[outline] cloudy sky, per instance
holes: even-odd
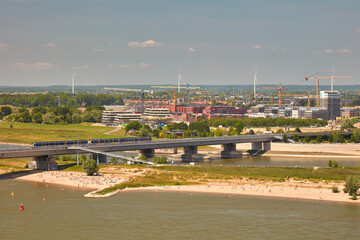
[[[255,70],[258,69],[258,82],[264,84],[306,84],[302,79],[317,72],[323,75],[329,75],[333,66],[335,75],[353,75],[352,79],[340,80],[336,83],[349,84],[360,84],[360,1],[339,0],[248,0],[110,0],[0,0],[0,85],[70,85],[72,74],[76,71],[76,82],[80,85],[129,84],[176,84],[180,64],[182,80],[193,85],[202,84],[251,84]]]

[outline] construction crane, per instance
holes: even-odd
[[[151,90],[136,89],[132,89],[116,88],[104,88],[104,90],[109,91],[114,91],[131,92],[141,92],[141,114],[145,113],[144,112],[144,98],[145,92],[148,93],[152,94],[154,92]]]
[[[151,88],[170,88],[174,89],[174,102],[175,100],[175,90],[176,88],[180,89],[184,89],[185,87],[187,94],[187,106],[189,106],[189,93],[190,89],[200,89],[200,87],[192,86],[191,88],[188,83],[186,87],[182,86],[151,86]]]
[[[281,95],[285,97],[288,96],[296,96],[303,97],[307,96],[308,98],[307,97],[308,101],[308,108],[310,108],[310,102],[311,104],[310,99],[311,95],[310,97],[310,91],[308,91],[308,95],[303,95],[295,94],[291,94]]]
[[[287,91],[287,88],[282,88],[282,86],[280,82],[279,87],[263,87],[263,89],[274,89],[278,90],[278,96],[279,100],[278,102],[279,106],[279,109],[281,109],[282,103],[282,91]]]
[[[333,80],[339,78],[352,78],[352,76],[335,76],[323,77],[319,77],[319,73],[316,73],[316,77],[306,77],[304,78],[306,81],[310,79],[315,79],[316,81],[316,107],[319,108],[319,79],[331,79],[331,91],[333,91]]]

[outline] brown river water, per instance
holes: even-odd
[[[180,193],[172,192],[161,193],[149,192],[125,192],[109,198],[101,199],[89,199],[82,197],[86,192],[58,186],[51,186],[14,180],[0,180],[0,240],[15,239],[33,240],[52,239],[359,239],[360,233],[360,206],[352,204],[301,200],[215,194]],[[25,205],[25,211],[20,210],[20,203]]]

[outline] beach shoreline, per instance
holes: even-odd
[[[304,200],[309,200],[326,201],[348,203],[360,204],[360,201],[350,200],[350,196],[342,191],[345,182],[335,182],[327,181],[315,183],[308,180],[298,180],[290,179],[283,182],[277,182],[253,180],[245,179],[229,181],[211,182],[195,185],[182,185],[160,186],[133,188],[127,188],[122,190],[118,190],[102,195],[95,193],[98,191],[125,181],[127,181],[127,179],[117,177],[110,174],[106,174],[99,176],[85,176],[85,174],[74,172],[57,172],[60,174],[55,174],[55,171],[49,171],[30,174],[16,178],[16,180],[35,182],[57,186],[69,187],[75,190],[84,191],[90,191],[83,197],[98,198],[102,198],[109,197],[114,195],[128,192],[149,191],[157,193],[166,192],[178,192],[201,193],[221,194],[230,196],[237,195],[282,198]],[[341,193],[333,193],[331,189],[332,186],[337,186]],[[107,180],[106,184],[99,181],[101,180]],[[83,183],[85,186],[80,186],[79,182]]]

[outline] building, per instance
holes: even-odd
[[[146,108],[146,109],[143,114],[144,121],[148,123],[156,124],[163,123],[168,123],[172,121],[173,119],[173,117],[168,108]]]
[[[133,111],[129,110],[128,111],[118,112],[120,113],[116,114],[114,121],[115,125],[119,125],[124,123],[128,123],[132,121],[137,121],[141,122],[143,119],[141,115],[142,114],[134,113]]]
[[[340,117],[340,93],[337,91],[320,91],[320,109],[326,109],[328,113],[326,114],[325,115],[324,119],[327,119],[332,120],[337,118],[335,117]]]

